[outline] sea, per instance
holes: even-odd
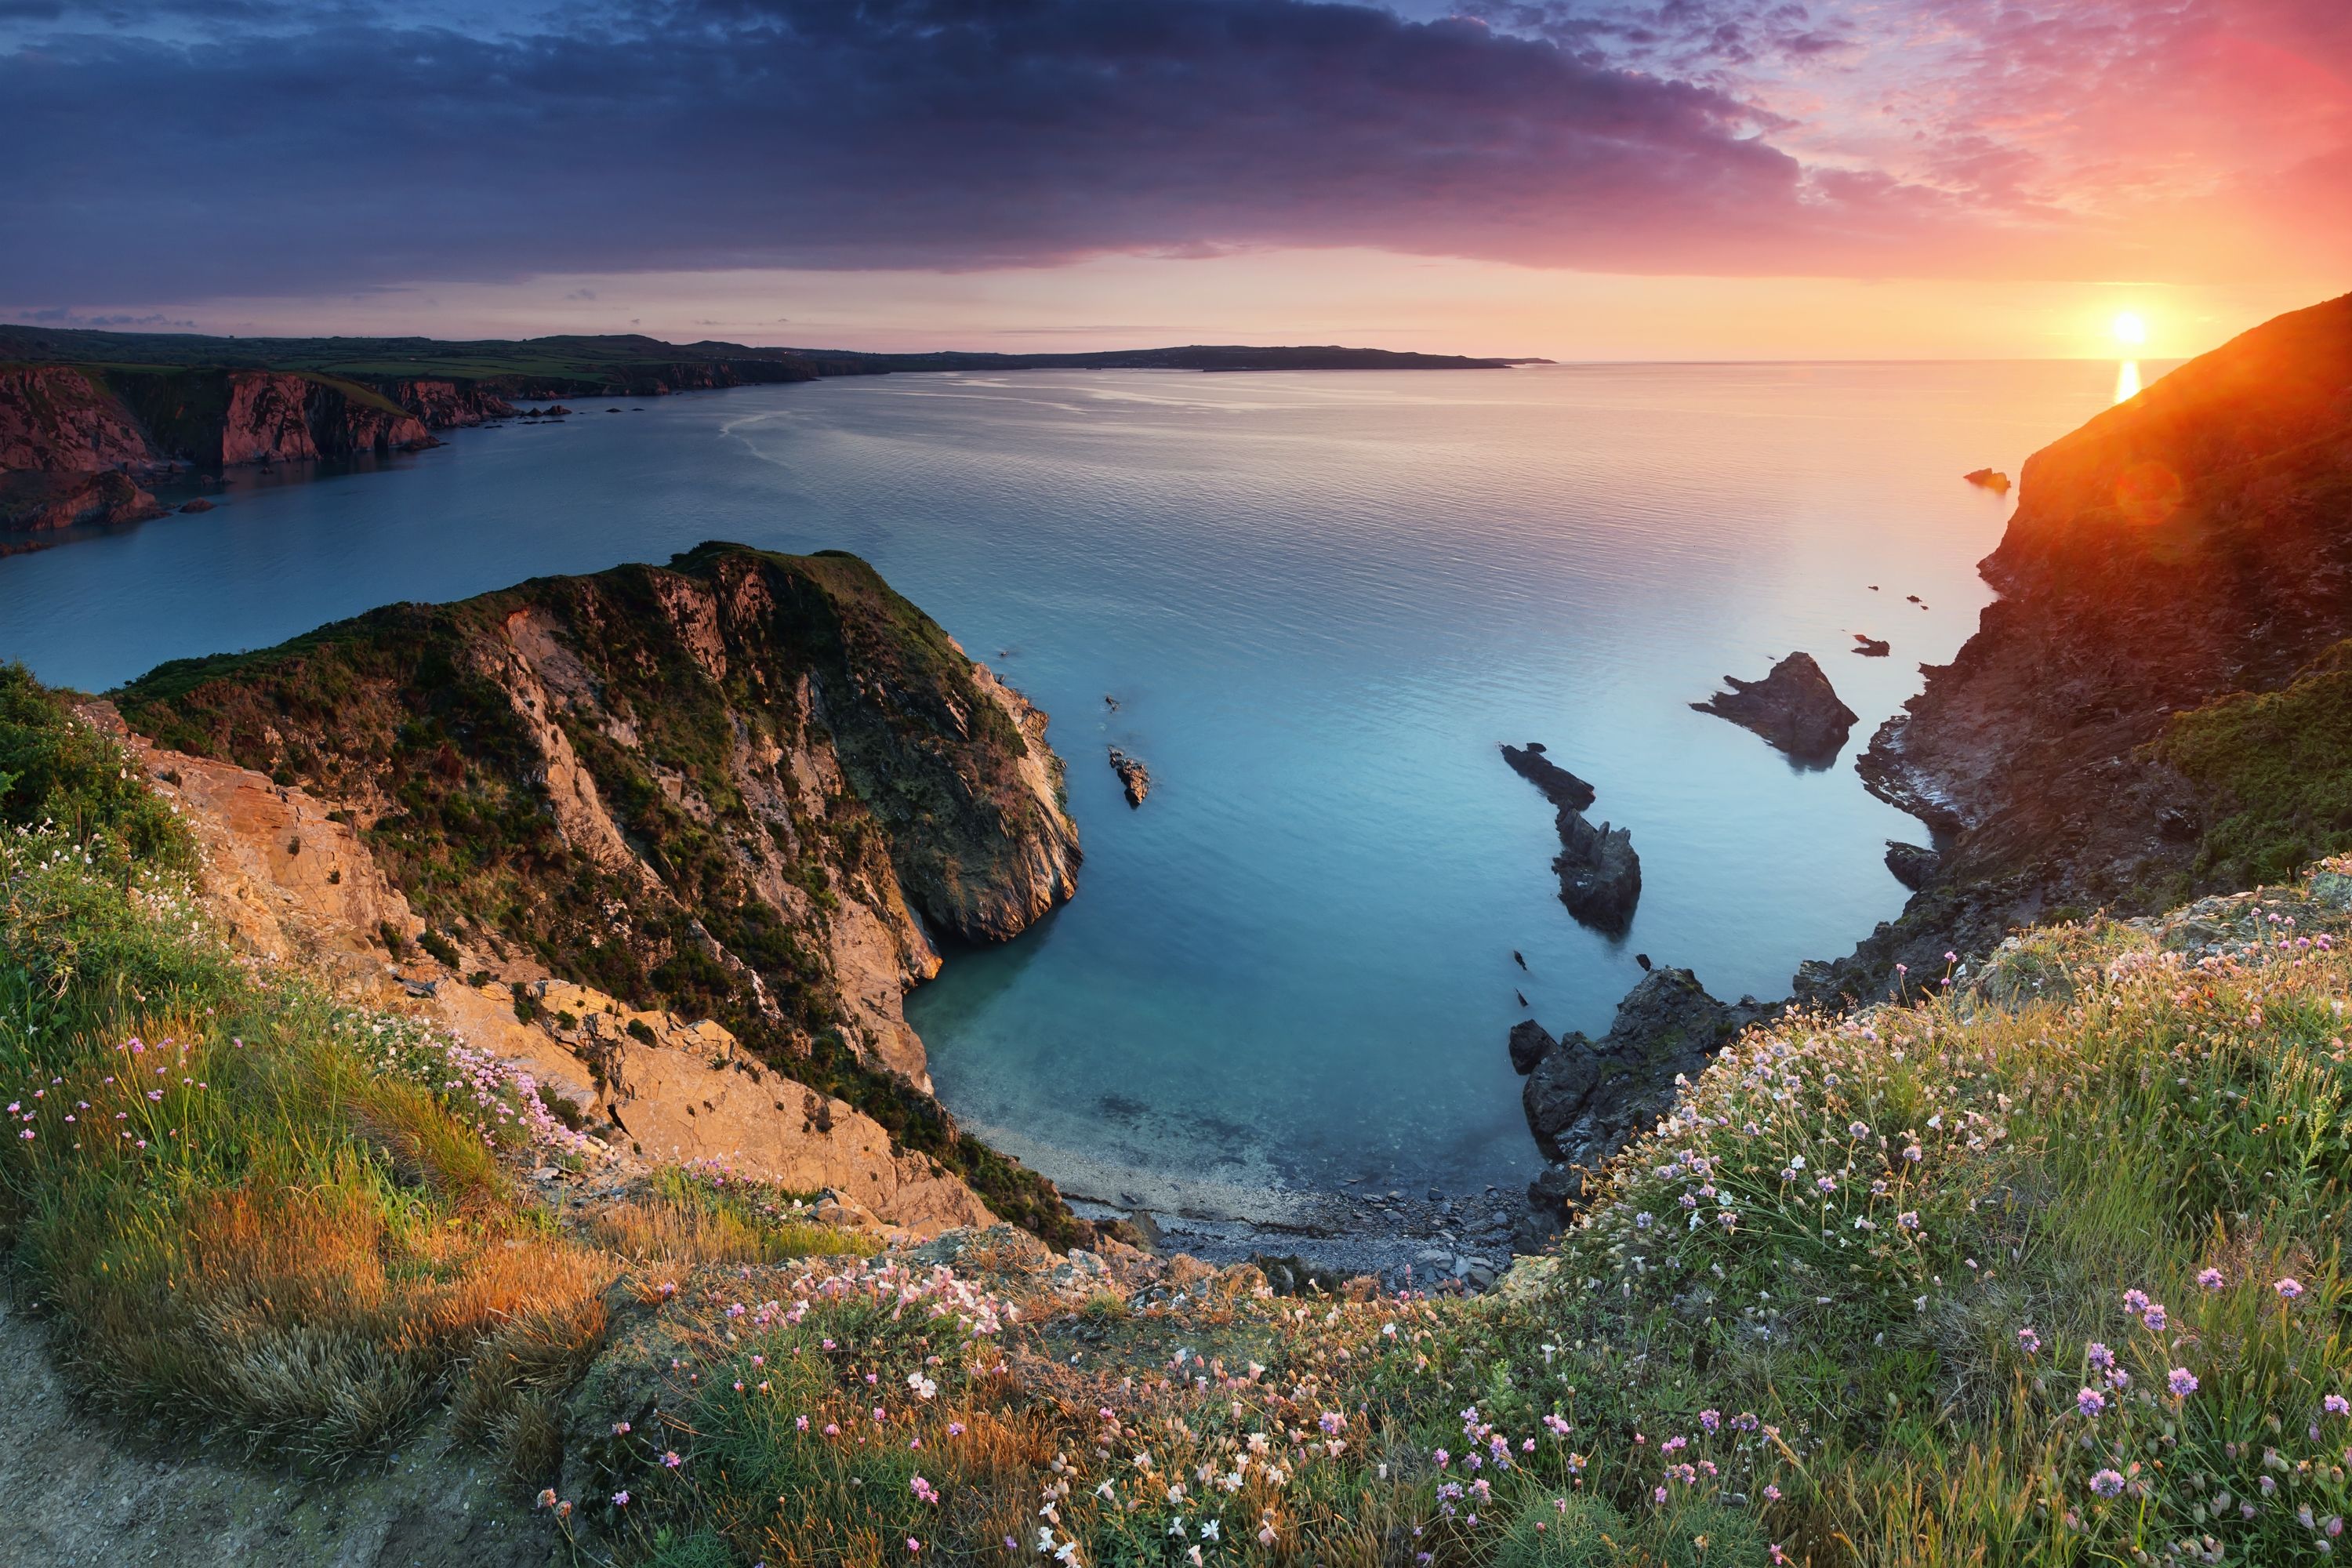
[[[50,682],[101,691],[171,658],[265,646],[388,601],[456,598],[540,575],[663,560],[706,540],[856,552],[1050,715],[1086,856],[1076,899],[1010,944],[950,953],[943,973],[909,1000],[941,1098],[961,1121],[1087,1196],[1205,1213],[1245,1212],[1270,1194],[1510,1184],[1539,1169],[1504,1044],[1516,1020],[1600,1033],[1648,959],[1691,969],[1716,995],[1781,997],[1800,960],[1841,954],[1904,903],[1883,852],[1925,829],[1865,793],[1851,764],[1870,735],[1970,633],[1990,595],[1975,566],[1998,541],[2011,499],[1962,482],[1969,469],[2007,470],[2114,400],[2114,364],[2029,363],[1537,365],[1507,371],[1233,374],[1125,372],[903,374],[633,400],[574,399],[563,422],[452,432],[441,449],[362,465],[232,472],[218,506],[0,560],[0,651]],[[1552,808],[1497,753],[1529,740],[1598,788],[1591,817],[1630,828],[1643,876],[1638,914],[1618,938],[1580,927],[1558,900]],[[1862,721],[1834,765],[1809,770],[1691,703],[1799,648],[1813,654]],[[1115,746],[1148,763],[1152,792],[1130,809],[1106,757]],[[1855,657],[1856,633],[1889,640],[1892,658]]]

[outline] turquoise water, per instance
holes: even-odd
[[[1363,1178],[1380,1186],[1520,1180],[1536,1166],[1502,1044],[1522,991],[1549,1027],[1603,1028],[1642,952],[1694,969],[1717,994],[1780,995],[1801,958],[1838,953],[1902,904],[1882,844],[1921,830],[1864,792],[1849,763],[1871,730],[1965,639],[1987,595],[1972,566],[1997,541],[2007,504],[1958,480],[1980,464],[2008,469],[2108,402],[2112,365],[2004,364],[1561,367],[1496,373],[1213,375],[1138,373],[898,376],[646,400],[640,412],[455,435],[447,447],[358,476],[233,479],[223,508],[0,562],[0,648],[52,681],[103,689],[170,657],[267,644],[387,600],[458,597],[531,575],[661,558],[709,538],[857,552],[1050,713],[1087,854],[1077,900],[1013,945],[961,954],[909,1004],[944,1100],[968,1121],[1086,1192],[1174,1177],[1193,1192]],[[1555,898],[1551,809],[1496,757],[1496,742],[1534,739],[1600,789],[1593,816],[1632,826],[1644,890],[1631,933],[1614,942],[1577,927]],[[1836,768],[1799,773],[1750,734],[1688,709],[1725,671],[1754,676],[1792,647],[1812,650],[1863,721]],[[1149,762],[1155,790],[1130,812],[1103,754],[1114,743]],[[1887,660],[1844,654],[1854,630],[1895,640]]]

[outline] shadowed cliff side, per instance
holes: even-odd
[[[258,653],[168,663],[117,694],[124,721],[159,745],[251,768],[342,805],[435,942],[575,978],[632,1004],[713,1018],[814,1088],[838,1096],[970,1181],[999,1212],[1054,1228],[1070,1224],[1050,1187],[961,1135],[929,1095],[921,1044],[900,1010],[905,991],[938,971],[934,935],[992,942],[1013,936],[1073,892],[1079,845],[1060,803],[1060,763],[1043,741],[1045,721],[853,555],[788,556],[709,543],[660,567],[631,565],[584,577],[541,579],[450,605],[394,605]]]
[[[2000,594],[1951,666],[1929,668],[1927,689],[1879,731],[1859,767],[1874,793],[1927,821],[1942,841],[1942,862],[1899,921],[1881,927],[1852,958],[1800,972],[1801,996],[1877,995],[1904,963],[1915,977],[1944,970],[1946,952],[1982,952],[2015,924],[2098,906],[2137,914],[2279,870],[2225,844],[2251,842],[2243,783],[2263,761],[2239,754],[2226,770],[2196,739],[2225,721],[2187,710],[2285,689],[2352,631],[2352,296],[2283,316],[2185,365],[2035,455],[2023,468],[2017,514],[1981,571]],[[2343,847],[2318,821],[2282,826],[2305,858]],[[2341,766],[2336,754],[2313,754],[2306,725],[2293,774]],[[2231,730],[2251,742],[2289,738],[2275,716]],[[2301,701],[2321,703],[2327,689],[2305,684]],[[2293,792],[2264,788],[2264,799],[2284,803]]]

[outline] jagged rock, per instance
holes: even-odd
[[[1915,891],[1920,890],[1936,875],[1941,857],[1934,849],[1903,841],[1890,840],[1886,843],[1885,862],[1891,873],[1906,887]]]
[[[1555,807],[1581,811],[1590,807],[1597,797],[1594,786],[1552,762],[1545,755],[1546,748],[1541,742],[1530,742],[1523,748],[1505,743],[1499,749],[1507,765],[1536,786]]]
[[[1884,658],[1891,655],[1891,642],[1885,639],[1874,638],[1861,633],[1854,633],[1856,647],[1849,650],[1860,656],[1873,658]]]
[[[1613,828],[1605,821],[1596,829],[1580,813],[1562,807],[1556,821],[1564,848],[1553,864],[1560,881],[1562,901],[1580,922],[1609,934],[1622,934],[1630,924],[1641,890],[1640,862],[1631,844],[1630,828]]]
[[[1151,779],[1146,765],[1139,759],[1129,756],[1115,746],[1108,751],[1110,765],[1120,780],[1129,808],[1139,807],[1151,787]]]
[[[2008,474],[1988,468],[1980,468],[1963,476],[1966,482],[1998,494],[2005,494],[2011,489],[2011,481]]]
[[[1730,690],[1689,705],[1696,710],[1722,717],[1750,730],[1800,763],[1815,767],[1828,766],[1842,749],[1858,715],[1839,700],[1827,678],[1811,656],[1800,650],[1779,661],[1762,680],[1751,681],[1726,676]]]
[[[1688,969],[1659,968],[1647,974],[1621,1002],[1610,1030],[1599,1042],[1572,1030],[1537,1062],[1523,1089],[1523,1109],[1531,1131],[1549,1160],[1591,1169],[1663,1111],[1672,1100],[1676,1075],[1696,1076],[1722,1047],[1750,1025],[1776,1016],[1781,1005],[1745,997],[1732,1005],[1709,996]]]
[[[1533,1070],[1537,1064],[1557,1046],[1557,1040],[1536,1021],[1529,1018],[1515,1024],[1509,1033],[1508,1041],[1509,1057],[1515,1070],[1523,1076]]]

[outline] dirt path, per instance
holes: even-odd
[[[554,1544],[528,1511],[499,1495],[493,1457],[444,1453],[428,1433],[403,1447],[392,1464],[372,1473],[350,1475],[330,1487],[247,1467],[200,1444],[150,1442],[77,1406],[52,1358],[45,1327],[0,1296],[0,1565],[9,1568],[120,1568],[152,1563],[194,1568],[545,1568]]]

